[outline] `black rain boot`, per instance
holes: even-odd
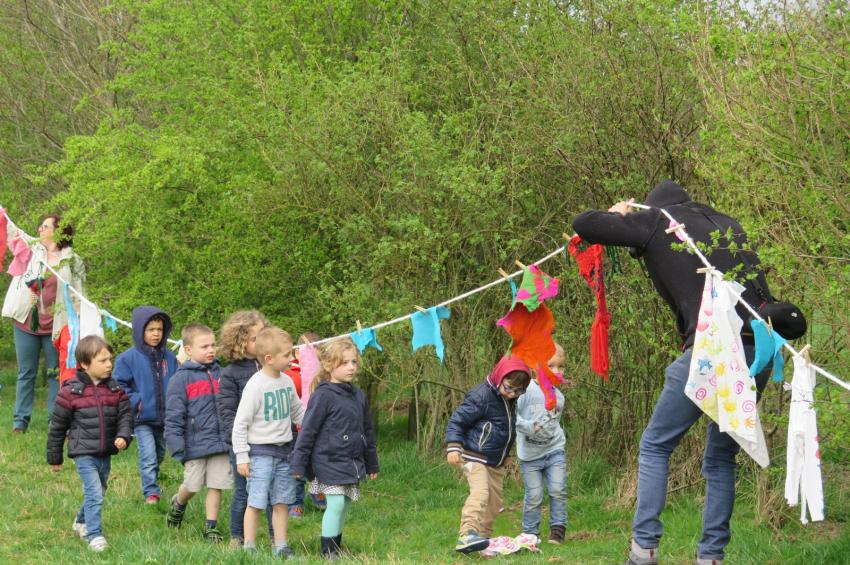
[[[344,554],[344,551],[342,545],[342,533],[341,533],[336,536],[332,538],[336,546],[337,553],[340,554]]]
[[[335,538],[327,537],[321,537],[321,548],[320,552],[323,559],[333,561],[337,561],[339,558],[338,551],[338,547],[335,541]]]

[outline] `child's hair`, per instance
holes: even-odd
[[[330,380],[330,372],[341,364],[343,359],[343,355],[346,351],[353,350],[359,359],[359,352],[355,344],[349,337],[346,337],[326,343],[319,347],[318,355],[320,362],[320,367],[318,372],[311,384],[311,392],[315,391],[320,383]],[[330,370],[325,367],[326,364],[330,366]]]
[[[256,325],[261,324],[264,328],[271,325],[266,316],[257,310],[243,310],[232,313],[224,323],[220,331],[220,339],[221,343],[219,352],[222,357],[228,361],[233,361],[245,358],[249,332]]]
[[[262,361],[266,355],[274,355],[280,352],[281,348],[281,344],[287,343],[292,344],[292,339],[289,333],[279,327],[271,326],[261,330],[257,336],[256,345],[256,349],[257,359]]]
[[[321,340],[321,336],[317,333],[312,331],[307,331],[300,336],[297,342],[298,345],[302,345],[312,343]]]
[[[188,345],[189,346],[193,345],[195,339],[202,335],[214,334],[213,330],[204,324],[196,323],[191,323],[184,327],[181,334],[181,338],[184,346]]]
[[[531,379],[531,375],[529,373],[522,371],[513,371],[505,375],[503,382],[507,382],[509,386],[518,387],[527,387],[530,383]]]
[[[152,322],[157,321],[162,322],[164,326],[166,322],[164,315],[160,314],[155,314],[146,322],[145,327],[151,323]]]
[[[89,366],[96,355],[105,349],[112,355],[114,352],[110,344],[100,337],[95,335],[91,335],[81,339],[77,345],[75,352],[75,357],[78,365],[82,367],[84,365]]]

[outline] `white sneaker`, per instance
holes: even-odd
[[[98,536],[89,541],[89,548],[93,551],[97,552],[101,552],[108,548],[108,544],[104,536]]]
[[[80,523],[75,520],[72,526],[73,531],[82,539],[86,539],[88,534],[86,525],[84,523]]]

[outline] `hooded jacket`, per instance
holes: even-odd
[[[290,462],[290,469],[293,475],[303,475],[310,479],[316,478],[320,483],[331,485],[356,484],[368,474],[377,473],[379,469],[376,443],[366,396],[362,390],[348,383],[321,382],[311,395]]]
[[[119,381],[129,397],[135,418],[135,425],[142,425],[164,426],[166,394],[170,378],[177,369],[178,363],[175,354],[166,347],[172,328],[171,318],[161,310],[152,306],[142,306],[134,309],[132,315],[132,327],[134,347],[124,352],[117,357],[113,371],[114,378]],[[158,315],[164,319],[162,340],[157,347],[150,347],[144,343],[144,330],[152,318]]]
[[[261,369],[261,365],[254,359],[239,359],[232,362],[221,370],[220,386],[217,398],[220,419],[223,430],[226,435],[229,444],[232,440],[231,436],[235,417],[245,386],[252,376]]]
[[[516,438],[516,399],[508,399],[500,394],[499,388],[506,375],[517,370],[531,375],[531,371],[526,363],[515,357],[505,356],[498,362],[485,382],[475,387],[466,394],[463,401],[450,418],[445,439],[447,452],[458,451],[464,460],[481,463],[494,467],[500,467],[505,462]]]
[[[132,439],[133,418],[128,398],[118,383],[110,377],[95,384],[85,371],[78,370],[77,374],[62,387],[57,397],[48,434],[47,449],[47,463],[53,465],[61,465],[63,461],[63,451],[66,435],[68,439],[68,457],[73,458],[84,455],[99,457],[110,456],[119,452],[113,443],[117,437],[121,437],[129,444]]]
[[[220,379],[220,369],[218,363],[214,361],[211,365],[203,365],[189,359],[178,370],[170,380],[166,400],[165,437],[166,443],[174,459],[181,462],[202,458],[229,451],[229,442],[224,431],[217,405]]]
[[[675,250],[670,246],[683,243],[673,234],[664,232],[669,226],[669,219],[658,209],[636,211],[625,215],[613,212],[594,210],[584,212],[574,219],[573,228],[586,242],[635,248],[635,252],[644,259],[647,271],[659,295],[665,300],[675,316],[677,329],[686,350],[693,343],[705,275],[696,273],[696,269],[704,266],[696,256],[686,251]],[[685,224],[686,230],[693,240],[713,247],[711,233],[719,231],[721,236],[717,246],[707,257],[710,263],[725,273],[741,265],[745,267],[738,279],[746,287],[742,297],[751,304],[761,303],[752,281],[742,279],[745,275],[755,273],[764,290],[768,289],[757,255],[752,251],[740,251],[747,243],[747,235],[736,220],[706,205],[692,201],[683,187],[668,179],[656,185],[647,196],[645,204],[658,208],[663,207],[681,224]],[[747,314],[740,304],[736,310],[744,320]],[[731,227],[733,242],[727,241],[725,234]],[[738,251],[730,251],[729,247],[733,243]]]

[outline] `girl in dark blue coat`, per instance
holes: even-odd
[[[321,552],[325,558],[335,559],[339,551],[345,517],[351,502],[360,499],[359,482],[367,477],[373,480],[377,478],[379,470],[375,437],[370,418],[366,395],[351,383],[359,368],[360,360],[357,348],[349,338],[329,342],[320,349],[321,369],[314,382],[318,384],[310,399],[290,464],[291,471],[296,477],[305,476],[311,480],[310,491],[315,494],[322,493],[327,497],[327,507],[322,521]]]

